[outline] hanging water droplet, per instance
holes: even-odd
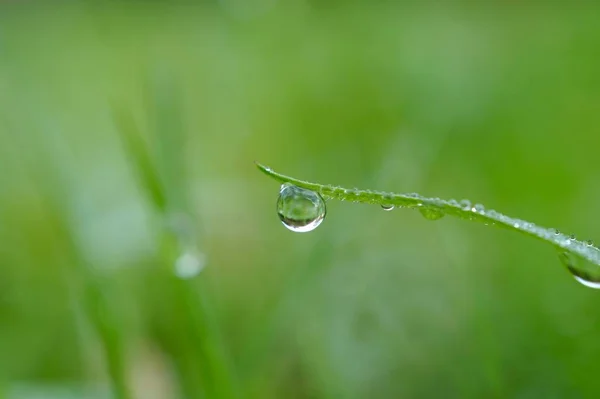
[[[394,209],[395,208],[394,205],[390,205],[382,204],[381,207],[384,211],[390,211]]]
[[[321,195],[315,192],[292,185],[282,185],[277,202],[277,213],[284,226],[290,230],[296,232],[308,232],[313,230],[319,226],[325,217],[326,213],[326,205]]]
[[[600,289],[600,266],[594,264],[575,256],[568,252],[559,252],[559,258],[561,262],[572,274],[577,281],[587,287],[596,289]]]
[[[175,264],[175,274],[180,278],[184,279],[188,279],[194,277],[199,274],[205,265],[205,255],[197,251],[191,250],[186,250],[176,259]]]
[[[445,214],[442,209],[431,207],[423,207],[419,209],[419,211],[422,216],[429,220],[438,220],[442,218]]]

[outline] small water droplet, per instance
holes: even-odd
[[[438,220],[442,218],[445,214],[442,209],[431,207],[423,207],[419,209],[419,211],[422,216],[429,220]]]
[[[381,207],[384,211],[390,211],[394,209],[395,208],[394,205],[388,205],[382,204]]]
[[[569,237],[570,240],[576,240],[576,236],[573,234],[572,233]]]
[[[560,235],[561,233],[558,229],[554,229],[554,234],[556,235]]]
[[[587,246],[594,246],[594,242],[591,240],[587,240],[586,242]]]
[[[467,210],[471,208],[471,202],[468,200],[464,199],[460,201],[460,206],[465,209]]]
[[[520,228],[520,226],[519,222],[515,222],[513,225],[514,228]]]
[[[485,207],[481,204],[476,204],[474,207],[476,212],[483,214],[485,211]]]
[[[179,278],[186,279],[192,278],[196,276],[201,272],[205,265],[205,255],[197,251],[191,250],[186,250],[176,259],[175,264],[175,273]]]
[[[308,232],[313,230],[318,227],[326,216],[326,205],[321,195],[315,192],[292,185],[282,185],[277,202],[277,213],[284,226],[290,230],[296,232]]]

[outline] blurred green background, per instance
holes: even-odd
[[[449,218],[433,222],[408,209],[384,212],[376,206],[329,202],[327,220],[311,234],[295,234],[282,227],[275,213],[278,185],[255,170],[255,159],[289,175],[324,183],[469,200],[586,239],[600,239],[597,222],[600,211],[600,6],[570,3],[564,6],[502,1],[456,3],[224,0],[199,3],[129,2],[5,2],[0,5],[0,398],[12,398],[600,398],[600,293],[580,285],[562,268],[552,247],[514,233]]]

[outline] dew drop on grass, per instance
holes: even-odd
[[[600,266],[591,263],[567,252],[559,252],[559,258],[561,262],[573,275],[576,281],[589,288],[600,289]]]
[[[465,199],[464,199],[459,202],[459,203],[462,208],[466,210],[470,210],[472,206],[470,201]]]
[[[189,279],[194,277],[201,272],[205,265],[205,255],[197,251],[186,250],[176,259],[175,264],[175,273],[179,278],[184,279]]]
[[[395,208],[394,205],[388,205],[382,204],[381,207],[384,211],[390,211],[394,209]]]
[[[319,226],[325,217],[326,213],[326,206],[321,194],[289,184],[285,184],[281,186],[277,202],[277,213],[284,226],[290,230],[296,232],[308,232],[313,230]]]
[[[419,209],[419,211],[422,216],[429,220],[438,220],[442,218],[445,214],[441,209],[430,207],[423,207]]]

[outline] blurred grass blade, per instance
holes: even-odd
[[[126,152],[136,174],[152,203],[160,212],[166,212],[166,198],[163,186],[160,181],[156,169],[149,152],[148,147],[144,141],[132,115],[124,107],[114,105],[112,106],[114,120],[117,126],[117,130],[125,147]]]
[[[186,356],[191,356],[190,361],[179,364],[183,388],[189,391],[197,388],[198,379],[200,379],[202,392],[207,398],[226,399],[238,397],[237,380],[234,376],[233,369],[229,355],[223,342],[217,317],[215,313],[208,281],[204,277],[193,279],[180,279],[173,272],[173,265],[180,253],[181,237],[166,229],[162,233],[161,260],[163,267],[160,276],[161,287],[167,284],[168,291],[160,294],[161,302],[160,307],[166,307],[164,317],[172,318],[174,313],[180,314],[181,319],[176,318],[171,322],[180,324],[176,330],[183,333],[182,342],[187,343]],[[175,358],[180,357],[178,347],[180,343],[171,346]],[[201,375],[194,375],[194,370],[199,370]]]
[[[153,122],[151,126],[153,131],[152,137],[155,144],[155,156],[157,167],[170,211],[188,209],[187,200],[187,191],[185,175],[184,150],[185,134],[183,126],[181,95],[179,88],[174,80],[161,74],[154,74],[148,84],[147,93],[148,115],[152,116]]]
[[[124,361],[126,357],[126,353],[121,329],[124,323],[120,322],[117,316],[117,308],[113,306],[114,298],[108,298],[106,292],[106,286],[97,279],[88,277],[85,282],[85,307],[90,318],[103,344],[104,354],[107,365],[107,369],[112,385],[113,392],[116,398],[121,399],[130,399],[132,396],[129,390],[127,378],[127,367]]]
[[[198,279],[180,279],[175,276],[175,263],[183,252],[198,245],[187,198],[188,192],[185,176],[185,166],[183,153],[185,138],[182,122],[180,94],[173,80],[162,77],[148,81],[146,94],[147,112],[151,127],[150,144],[146,146],[131,115],[121,107],[113,107],[115,119],[130,159],[149,198],[159,210],[161,246],[159,258],[163,275],[161,282],[172,281],[172,295],[161,294],[161,299],[166,300],[165,318],[179,311],[182,319],[176,321],[191,339],[182,339],[186,343],[185,354],[186,361],[177,361],[182,355],[181,343],[166,345],[178,368],[182,389],[188,396],[221,399],[237,397],[236,383],[227,351],[221,340],[218,321],[212,310],[211,299],[204,276]]]
[[[71,219],[68,206],[72,179],[71,166],[68,162],[69,158],[68,146],[59,132],[49,131],[39,131],[33,130],[39,143],[44,143],[35,147],[23,160],[28,175],[44,200],[44,206],[49,217],[49,222],[58,242],[62,244],[66,259],[61,259],[62,273],[76,305],[81,307],[81,311],[96,334],[102,348],[112,389],[117,399],[130,399],[131,395],[127,383],[122,325],[114,319],[114,309],[107,304],[103,286],[97,281],[97,277],[86,259],[79,246],[71,224]],[[17,143],[24,148],[31,148],[24,143]]]

